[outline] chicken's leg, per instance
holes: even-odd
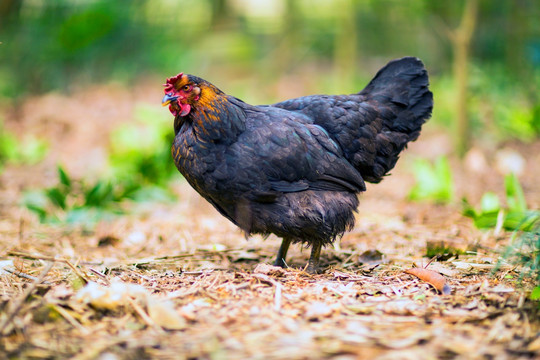
[[[310,257],[306,271],[310,274],[314,274],[318,273],[319,267],[318,267],[321,250],[322,244],[319,242],[315,242],[312,244],[312,248]]]
[[[287,238],[283,238],[282,243],[278,251],[278,253],[276,259],[274,263],[274,266],[278,266],[283,268],[286,267],[285,259],[291,242],[291,239]]]

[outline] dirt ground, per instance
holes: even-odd
[[[45,162],[32,166],[8,166],[0,177],[0,359],[60,358],[89,359],[419,359],[540,359],[540,333],[539,304],[528,299],[532,283],[517,281],[521,269],[500,261],[500,253],[510,241],[511,233],[477,230],[469,219],[462,216],[460,202],[448,206],[409,202],[406,196],[414,181],[410,168],[414,156],[432,158],[450,151],[448,135],[427,125],[423,136],[405,153],[391,176],[362,195],[355,228],[332,247],[322,251],[323,274],[309,275],[303,271],[310,251],[294,245],[288,254],[290,268],[283,270],[270,266],[280,243],[280,238],[247,238],[178,178],[174,188],[180,199],[176,203],[135,205],[132,213],[88,231],[43,225],[19,205],[22,191],[55,183],[55,163],[63,162],[72,174],[85,175],[102,166],[110,129],[131,119],[134,103],[159,104],[161,90],[142,83],[130,92],[132,102],[125,102],[126,90],[116,86],[93,87],[68,96],[53,94],[28,100],[14,107],[2,107],[7,129],[19,134],[36,133],[51,140],[52,148]],[[464,163],[452,160],[457,197],[466,196],[475,204],[486,190],[503,193],[503,180],[496,167],[497,148],[478,148]],[[505,144],[524,157],[526,170],[520,177],[530,208],[540,208],[540,142],[529,144]],[[441,244],[464,252],[427,266],[443,276],[451,293],[443,295],[431,285],[405,272],[414,266],[423,267],[431,260],[425,256],[427,244]]]

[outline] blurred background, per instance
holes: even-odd
[[[0,165],[2,190],[16,198],[22,190],[46,188],[26,194],[26,205],[44,220],[79,219],[88,215],[70,211],[137,198],[164,199],[171,180],[180,181],[169,154],[172,137],[172,118],[160,105],[163,79],[182,71],[203,77],[228,93],[254,104],[275,102],[294,97],[317,93],[340,94],[360,91],[380,67],[395,57],[416,56],[424,61],[429,72],[435,100],[434,114],[420,138],[424,145],[413,145],[410,164],[404,164],[413,178],[409,198],[441,203],[454,203],[466,194],[477,201],[487,188],[504,197],[504,175],[513,174],[523,182],[530,207],[537,208],[539,195],[535,183],[539,151],[540,117],[540,2],[533,0],[462,0],[458,1],[398,0],[159,0],[115,1],[85,0],[0,0]],[[475,191],[467,192],[471,177],[480,177]],[[493,168],[502,169],[497,176],[488,175]]]

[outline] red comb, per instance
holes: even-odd
[[[165,93],[167,93],[175,89],[174,86],[175,83],[183,76],[183,72],[182,72],[177,75],[169,78],[167,78],[166,83],[162,85],[165,86]]]

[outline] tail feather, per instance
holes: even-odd
[[[378,115],[383,121],[383,129],[376,137],[377,154],[374,162],[370,164],[362,164],[362,173],[367,181],[374,182],[379,182],[385,174],[393,168],[399,157],[399,153],[404,149],[409,141],[413,141],[418,138],[422,126],[431,116],[433,105],[433,96],[429,88],[429,81],[427,72],[423,64],[419,59],[412,57],[406,57],[401,59],[393,60],[380,70],[373,79],[359,94],[365,97],[370,104],[378,111]]]

